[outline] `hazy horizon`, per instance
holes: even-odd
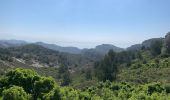
[[[56,44],[62,46],[72,46],[80,48],[91,48],[101,44],[111,44],[123,48],[129,47],[129,46],[140,43],[145,40],[152,38],[164,37],[166,33],[170,31],[170,0],[107,0],[47,0],[0,0],[0,39],[3,40],[15,39],[18,40],[24,40],[30,42],[37,42],[39,41],[52,44]]]

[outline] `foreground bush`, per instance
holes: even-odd
[[[5,100],[29,100],[30,99],[30,95],[27,94],[22,87],[14,86],[10,87],[10,88],[3,91],[2,95],[2,99]]]
[[[7,100],[170,100],[170,85],[168,84],[163,85],[163,84],[155,82],[156,83],[152,83],[141,85],[137,85],[124,82],[120,83],[114,83],[109,81],[103,82],[101,82],[92,87],[86,88],[82,90],[76,90],[70,87],[62,87],[57,84],[54,80],[54,79],[50,77],[46,77],[38,75],[35,71],[27,69],[22,69],[18,68],[16,69],[11,71],[6,74],[6,75],[1,77],[0,82],[0,99]]]

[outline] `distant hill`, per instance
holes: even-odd
[[[157,41],[164,41],[164,38],[151,38],[153,39],[149,39],[144,41],[140,44],[136,44],[131,46],[127,48],[126,49],[126,50],[131,51],[141,50],[143,48],[141,47],[146,48],[150,48],[152,43],[156,42]]]
[[[28,44],[26,41],[20,40],[0,40],[0,47],[3,48],[15,47],[22,46]]]
[[[41,42],[36,42],[35,44],[42,46],[46,48],[58,51],[63,52],[74,54],[80,54],[81,53],[81,49],[80,49],[76,47],[64,47],[53,44],[49,44]]]
[[[116,52],[120,52],[124,50],[123,48],[120,48],[110,44],[104,44],[96,46],[95,50],[100,53],[104,54],[108,53],[108,51],[112,49],[112,50]]]
[[[142,44],[136,44],[134,45],[133,45],[127,48],[126,50],[131,51],[136,51],[141,49],[142,48]]]
[[[23,60],[26,64],[29,64],[33,66],[36,65],[40,64],[44,66],[57,66],[61,64],[62,62],[62,64],[66,64],[68,63],[66,58],[62,53],[52,50],[45,48],[44,47],[33,44],[29,44],[27,45],[26,45],[18,47],[8,48],[7,50],[11,53],[10,56],[15,58]]]
[[[112,50],[116,52],[120,52],[124,50],[125,49],[120,48],[110,44],[101,44],[103,45],[99,45],[94,48],[90,49],[83,49],[81,53],[82,55],[90,57],[97,59],[102,57],[103,56],[108,53],[108,51],[112,49]]]
[[[146,47],[144,48],[149,48],[153,42],[158,41],[163,41],[165,39],[163,38],[151,38],[153,39],[144,40],[146,41],[142,42],[142,46]]]

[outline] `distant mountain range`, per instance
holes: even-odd
[[[76,47],[65,47],[59,46],[55,44],[49,44],[41,42],[31,43],[25,41],[19,40],[0,40],[0,47],[3,48],[15,47],[22,46],[30,44],[34,44],[39,45],[46,48],[61,52],[69,53],[74,54],[88,54],[86,53],[93,54],[91,53],[105,55],[110,49],[114,50],[116,52],[120,52],[124,50],[123,48],[120,48],[110,44],[105,44],[99,45],[94,48],[88,49],[80,49]]]
[[[53,44],[49,44],[41,42],[38,42],[34,44],[40,45],[46,48],[62,52],[65,52],[75,54],[79,54],[83,53],[84,54],[86,52],[96,52],[101,54],[105,54],[111,49],[115,51],[116,52],[120,52],[124,50],[123,48],[120,48],[110,44],[105,44],[99,45],[94,48],[88,49],[80,49],[76,47],[63,47]]]
[[[0,47],[3,48],[15,47],[22,46],[28,44],[26,41],[20,40],[0,40]]]
[[[42,46],[46,48],[58,51],[63,52],[75,54],[80,54],[81,53],[81,49],[80,49],[76,47],[64,47],[53,44],[49,44],[41,42],[36,42],[35,44]]]
[[[26,45],[31,44],[33,44],[41,46],[45,48],[61,52],[73,54],[82,54],[84,57],[84,55],[90,57],[94,57],[103,56],[108,53],[108,51],[112,49],[113,50],[116,52],[120,52],[125,50],[129,50],[133,51],[135,50],[139,50],[143,47],[148,48],[151,44],[152,42],[157,41],[162,41],[165,39],[163,38],[151,38],[153,39],[149,39],[144,41],[140,44],[136,44],[129,47],[125,49],[118,47],[115,46],[110,44],[103,44],[99,45],[94,48],[88,49],[80,49],[76,47],[65,47],[59,46],[55,44],[50,44],[42,42],[31,43],[21,40],[0,40],[0,47],[2,48],[17,47]]]

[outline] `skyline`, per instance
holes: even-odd
[[[49,44],[53,45],[53,44],[57,46],[66,47],[75,47],[79,49],[91,49],[97,47],[95,46],[103,45],[107,44],[105,45],[111,45],[115,46],[119,48],[125,49],[134,45],[142,44],[144,41],[151,39],[152,39],[154,38],[151,38],[147,39],[142,41],[142,42],[134,44],[132,44],[126,47],[121,47],[117,45],[110,43],[102,43],[94,45],[93,43],[93,46],[89,47],[79,47],[75,45],[64,45],[60,45],[60,42],[56,43],[52,42],[53,43],[41,41],[30,41],[24,40],[10,39],[0,39],[1,42],[1,40],[4,41],[16,41],[25,42],[30,44],[31,43],[36,43],[41,42],[42,43]],[[154,37],[157,38],[166,38],[164,37]],[[61,43],[63,43],[62,41]],[[70,44],[70,42],[68,43]],[[82,43],[81,44],[82,46]]]
[[[90,48],[100,44],[112,44],[116,46],[125,48],[131,45],[140,43],[146,39],[164,37],[166,33],[170,31],[170,0],[107,0],[46,0],[11,0],[0,0],[0,40],[12,39],[23,40],[31,42],[36,42],[40,41],[59,45],[64,46],[73,46],[81,48]]]

